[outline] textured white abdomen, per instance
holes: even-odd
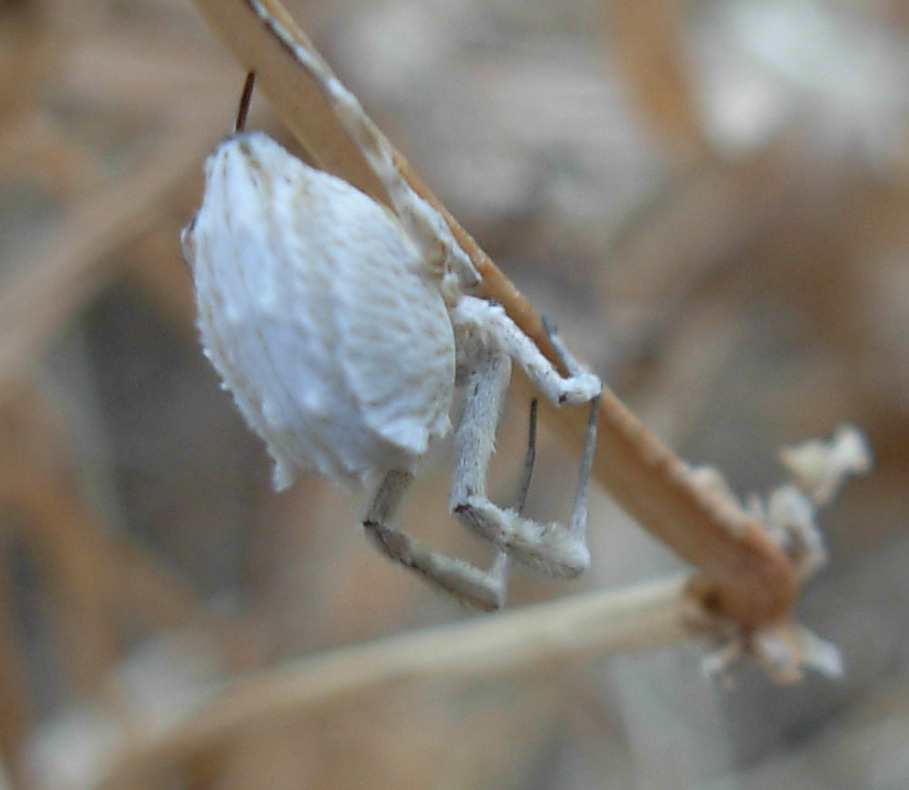
[[[453,329],[437,283],[424,265],[417,250],[390,213],[346,182],[305,165],[264,134],[247,132],[225,141],[207,159],[205,196],[197,216],[184,233],[184,252],[193,271],[202,344],[250,426],[265,440],[276,463],[275,485],[285,488],[298,472],[313,471],[342,482],[359,481],[394,468],[409,469],[434,439],[448,432],[455,362]]]

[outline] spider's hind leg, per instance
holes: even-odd
[[[422,575],[426,580],[467,605],[488,611],[498,609],[504,604],[507,580],[507,560],[498,557],[489,573],[464,561],[427,548],[404,531],[388,523],[413,477],[408,471],[394,470],[387,474],[377,491],[363,521],[364,526],[378,547],[394,561]]]
[[[500,508],[489,500],[485,491],[485,481],[494,441],[502,399],[510,378],[511,357],[495,343],[491,343],[469,323],[456,327],[459,337],[460,364],[466,389],[464,410],[456,437],[458,459],[453,482],[450,503],[451,510],[486,539],[517,560],[555,576],[572,577],[584,571],[591,560],[584,539],[586,508],[583,501],[576,505],[572,528],[568,529],[556,523],[542,524],[522,517],[516,510]],[[582,474],[583,489],[587,481]]]

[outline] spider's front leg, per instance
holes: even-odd
[[[498,507],[486,497],[485,481],[503,397],[509,381],[513,355],[555,403],[595,401],[599,392],[599,380],[571,360],[570,377],[562,377],[529,339],[511,321],[500,307],[473,297],[463,297],[451,311],[458,347],[460,375],[465,385],[465,406],[456,437],[458,457],[450,501],[452,511],[485,538],[517,560],[555,576],[572,577],[584,571],[589,564],[590,556],[586,544],[586,490],[591,466],[595,435],[592,408],[577,494],[571,525],[567,529],[558,523],[543,524],[524,518],[516,511]]]
[[[509,357],[517,361],[532,380],[554,405],[593,403],[600,395],[602,384],[598,377],[586,369],[571,355],[545,319],[543,323],[555,350],[568,375],[564,377],[543,354],[533,340],[519,328],[500,305],[472,296],[462,296],[450,311],[455,330],[463,334],[472,334],[482,338],[484,343],[496,345]]]

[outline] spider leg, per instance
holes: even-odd
[[[518,493],[513,507],[518,514],[522,514],[529,490],[536,453],[537,401],[534,397],[531,401],[529,411],[527,447],[518,488]],[[510,568],[510,558],[506,552],[499,550],[489,575],[501,580],[504,589],[507,585],[507,581]]]
[[[485,489],[486,474],[493,450],[501,403],[510,378],[511,364],[510,356],[495,343],[489,343],[482,333],[473,331],[471,325],[456,325],[466,396],[464,410],[456,436],[457,462],[452,486],[450,509],[482,536],[516,559],[552,575],[570,577],[580,574],[589,564],[589,553],[583,539],[583,530],[567,530],[559,524],[542,524],[522,517],[516,510],[500,508],[488,499]],[[581,515],[586,517],[586,509],[581,505]]]
[[[601,397],[599,391],[590,401],[589,412],[585,430],[580,467],[571,523],[569,529],[571,533],[580,539],[586,540],[587,516],[587,491],[592,470],[596,443],[598,410]],[[561,363],[570,376],[577,377],[581,376],[587,372],[571,354],[558,335],[555,328],[544,315],[542,321],[543,327]]]
[[[393,470],[387,474],[380,485],[364,518],[364,527],[379,548],[395,562],[420,574],[429,582],[467,605],[486,610],[498,609],[504,604],[507,578],[507,563],[498,557],[489,573],[464,561],[427,548],[404,531],[389,524],[389,520],[413,478],[411,473],[401,470]]]
[[[546,334],[561,364],[569,374],[570,377],[577,377],[586,372],[583,366],[575,359],[559,336],[555,327],[552,323],[545,315],[540,315],[541,323]]]
[[[568,373],[564,377],[542,353],[532,339],[517,326],[500,305],[472,296],[463,296],[451,310],[453,324],[463,332],[485,337],[485,342],[499,346],[504,353],[518,362],[532,380],[553,404],[558,405],[588,403],[599,395],[602,385],[598,377],[588,371],[573,358],[550,327],[546,325],[550,338]]]

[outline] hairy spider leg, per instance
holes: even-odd
[[[529,491],[536,454],[536,438],[538,403],[537,398],[531,398],[528,419],[528,427],[527,446],[516,496],[513,508],[519,514],[523,513]],[[507,589],[507,580],[510,568],[510,558],[506,552],[498,550],[495,561],[489,573],[494,577],[501,580],[503,587]]]
[[[516,359],[553,402],[586,402],[596,398],[597,379],[590,374],[562,377],[535,345],[511,320],[499,306],[471,297],[463,297],[452,312],[461,375],[466,386],[464,411],[456,437],[458,457],[450,499],[450,509],[482,536],[517,560],[555,576],[574,577],[589,566],[590,556],[585,542],[586,522],[586,491],[595,440],[595,421],[589,420],[571,525],[568,529],[556,523],[543,524],[524,518],[515,509],[503,509],[491,502],[485,493],[485,479],[493,450],[501,403],[509,382],[512,358]],[[578,364],[570,360],[569,371]]]
[[[564,375],[545,357],[536,344],[507,314],[501,305],[473,296],[463,295],[449,311],[456,335],[456,345],[470,341],[471,335],[480,338],[482,343],[496,346],[521,366],[529,377],[555,406],[588,403],[600,394],[602,385],[598,377],[584,368],[571,355],[550,327],[549,331],[553,346],[563,363],[568,375]]]
[[[597,419],[601,396],[599,393],[590,400],[588,418],[586,424],[575,500],[569,530],[576,538],[586,541],[587,521],[587,495],[596,447]],[[555,328],[546,316],[541,316],[541,322],[551,344],[560,362],[570,376],[578,376],[585,372],[583,368],[574,358],[557,333]]]
[[[396,562],[418,573],[435,586],[454,596],[467,605],[486,610],[499,609],[505,602],[510,561],[506,552],[499,550],[488,572],[456,558],[428,549],[404,531],[388,524],[413,478],[409,472],[396,470],[387,474],[377,491],[363,522],[367,530],[382,551]],[[520,513],[523,509],[529,488],[535,458],[537,403],[533,398],[530,408],[527,449],[525,455],[514,509]]]
[[[505,603],[507,570],[497,558],[490,573],[462,560],[428,548],[401,529],[389,523],[413,477],[410,472],[394,469],[387,474],[377,490],[364,518],[363,525],[378,547],[393,561],[418,573],[433,585],[467,605],[486,611],[498,609]]]

